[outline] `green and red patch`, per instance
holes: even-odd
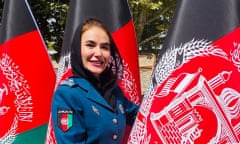
[[[69,130],[73,125],[73,111],[71,110],[58,110],[58,125],[61,130],[65,132]]]

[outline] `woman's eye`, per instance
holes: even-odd
[[[94,44],[86,44],[87,47],[94,47]]]
[[[100,47],[105,50],[110,50],[110,45],[108,44],[104,44]]]
[[[110,50],[110,47],[108,46],[103,46],[102,48],[105,50]]]

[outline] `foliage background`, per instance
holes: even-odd
[[[167,33],[168,28],[172,19],[173,15],[176,5],[176,0],[129,0],[129,4],[132,14],[135,26],[137,40],[140,53],[154,53],[158,55]],[[64,32],[67,13],[68,8],[69,4],[69,0],[28,0],[41,32],[46,43],[48,47],[49,52],[54,60],[58,61],[60,56],[62,43]],[[0,1],[0,17],[1,19],[4,0]]]

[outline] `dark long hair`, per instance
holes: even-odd
[[[112,93],[113,89],[117,86],[118,81],[122,78],[123,72],[123,64],[121,56],[113,39],[110,33],[103,23],[99,20],[94,18],[91,18],[87,20],[82,24],[78,26],[74,35],[74,36],[71,47],[71,64],[73,75],[73,77],[80,77],[84,78],[90,82],[105,99],[114,109],[115,106],[115,98]],[[110,40],[111,61],[110,62],[109,66],[104,70],[102,74],[100,74],[100,78],[98,79],[90,72],[86,69],[84,68],[81,57],[81,36],[85,31],[94,26],[96,26],[102,28],[107,34]]]

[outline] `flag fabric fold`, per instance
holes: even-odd
[[[40,144],[44,143],[45,139],[49,116],[51,99],[54,89],[56,77],[55,72],[42,37],[32,13],[29,5],[26,0],[8,0],[4,2],[3,13],[0,32],[0,124],[0,143],[33,144],[31,143]]]
[[[72,40],[73,34],[76,29],[78,25],[88,18],[92,17],[100,19],[110,30],[110,31],[124,61],[124,76],[121,84],[127,97],[128,98],[138,104],[140,104],[141,100],[140,76],[139,70],[138,53],[137,43],[136,38],[134,26],[127,0],[118,0],[114,1],[108,0],[104,0],[100,1],[96,0],[70,0],[70,7],[68,12],[63,43],[62,48],[61,57],[59,65],[59,69],[57,77],[57,80],[60,81],[69,67],[70,67],[70,45]]]
[[[189,0],[180,0],[178,2],[174,17],[162,49],[158,60],[153,72],[150,83],[139,111],[137,118],[130,135],[128,142],[129,144],[162,143],[166,144],[175,143],[240,143],[240,134],[239,130],[240,126],[240,114],[239,110],[240,102],[240,86],[238,83],[240,75],[240,61],[239,57],[240,43],[240,1],[236,0],[224,1],[226,0],[197,0],[193,1]]]
[[[71,75],[70,58],[70,45],[75,31],[78,25],[84,22],[88,18],[92,17],[100,20],[108,27],[117,46],[123,60],[124,64],[124,73],[120,85],[126,97],[133,102],[137,104],[141,104],[141,94],[140,77],[138,57],[138,52],[137,43],[134,26],[127,0],[100,0],[70,0],[70,6],[68,12],[63,42],[62,47],[61,55],[57,77],[57,84]],[[47,143],[54,143],[54,135],[53,131],[51,127],[51,119],[50,121],[47,139]]]

